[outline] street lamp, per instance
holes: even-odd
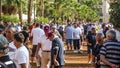
[[[33,1],[34,7],[34,24],[35,22],[36,13],[35,15],[36,12],[35,9],[36,5],[35,7],[36,1],[36,0]]]

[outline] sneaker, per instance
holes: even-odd
[[[78,53],[78,51],[76,50],[74,50],[74,53]]]
[[[83,54],[83,51],[78,51],[78,53]]]
[[[89,64],[93,62],[89,61],[88,61]]]

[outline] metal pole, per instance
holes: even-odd
[[[0,0],[0,21],[2,17],[2,0]]]

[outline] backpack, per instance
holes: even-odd
[[[12,61],[10,61],[14,63],[13,64],[7,65],[4,63],[0,61],[0,68],[17,68],[14,62]]]
[[[8,66],[2,62],[0,60],[0,68],[8,68]]]

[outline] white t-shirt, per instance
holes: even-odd
[[[39,37],[42,37],[40,36],[44,34],[44,31],[38,27],[39,28],[33,28],[31,32],[31,36],[33,36],[32,44],[34,45],[38,45],[38,41]]]
[[[26,63],[24,64],[26,64],[26,68],[29,68],[29,53],[26,47],[24,45],[19,48],[17,50],[15,54],[15,56],[14,60],[17,67],[17,68],[21,68],[20,64]]]
[[[52,41],[51,41],[48,39],[47,38],[45,34],[43,35],[39,38],[39,42],[41,45],[41,49],[44,50],[50,51],[52,46]]]
[[[73,39],[80,39],[80,36],[82,33],[81,29],[78,27],[76,28],[74,28],[73,31]]]
[[[8,46],[9,50],[7,54],[7,56],[8,54],[11,60],[12,58],[12,61],[15,57],[15,53],[17,49],[15,45],[14,46],[14,42],[10,42],[12,43],[9,43],[9,48]]]

